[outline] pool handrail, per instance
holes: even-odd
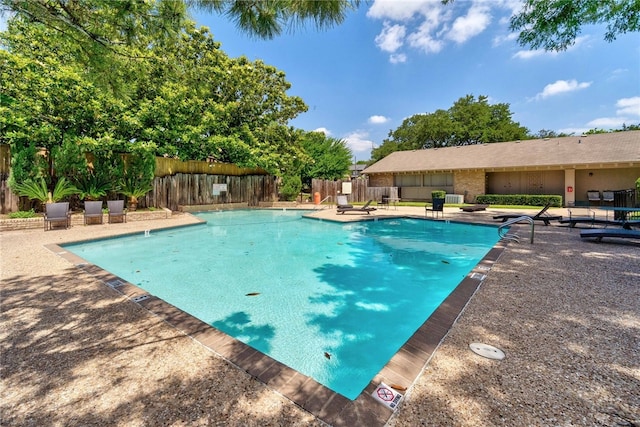
[[[511,219],[502,224],[498,228],[498,233],[501,239],[514,241],[519,242],[519,236],[515,234],[510,235],[506,234],[509,232],[503,232],[504,227],[505,227],[524,221],[530,223],[530,243],[533,244],[534,240],[534,231],[535,223],[533,219],[529,216],[521,216],[516,218]]]

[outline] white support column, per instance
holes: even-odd
[[[575,169],[565,169],[565,184],[564,193],[565,191],[564,198],[565,206],[573,206],[575,203],[575,196],[576,192],[575,183]]]

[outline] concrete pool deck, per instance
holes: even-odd
[[[528,244],[526,227],[518,233],[525,238],[518,244],[510,243],[432,357],[409,386],[399,410],[391,415],[386,425],[609,425],[640,422],[640,244],[581,241],[578,230],[536,224],[534,245]],[[107,287],[93,272],[81,269],[44,247],[66,242],[191,223],[195,220],[186,213],[165,220],[85,226],[46,232],[39,230],[9,231],[0,234],[2,294],[2,334],[1,425],[324,425],[319,419],[269,386],[173,327],[121,293]],[[354,406],[351,417],[321,417],[335,425],[366,425],[372,406]],[[508,356],[500,362],[482,358],[469,351],[470,342],[483,342],[503,349]],[[493,223],[494,211],[465,214],[448,209],[444,219]],[[400,214],[424,217],[424,208],[401,208],[373,212],[375,217]],[[365,219],[367,215],[336,215],[333,209],[321,209],[312,214],[330,220]],[[245,357],[254,365],[254,353]]]

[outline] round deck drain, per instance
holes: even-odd
[[[487,344],[479,343],[472,343],[468,346],[473,352],[483,357],[496,360],[501,360],[505,358],[505,353],[501,350],[497,348]]]

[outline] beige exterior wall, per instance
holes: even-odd
[[[487,190],[488,194],[544,194],[565,195],[564,183],[565,175],[563,170],[556,170],[554,171],[524,171],[502,172],[491,172],[487,174],[488,178],[488,186]]]
[[[464,195],[464,199],[465,203],[474,203],[477,195],[485,194],[485,173],[482,169],[481,171],[454,171],[454,193],[457,194]]]
[[[592,190],[620,190],[634,188],[636,179],[640,176],[640,168],[634,167],[627,168],[617,168],[549,170],[533,170],[500,172],[470,171],[466,170],[453,172],[453,193],[463,195],[465,203],[474,203],[478,195],[485,194],[553,194],[563,196],[565,205],[587,203],[587,191]],[[431,190],[443,188],[419,187],[404,187],[400,189],[402,198],[410,200],[431,200]],[[393,174],[370,174],[369,179],[369,187],[393,187],[395,183]],[[568,193],[568,187],[572,187],[573,191]]]
[[[393,174],[374,174],[369,176],[369,187],[394,187],[394,178]]]
[[[576,186],[574,189],[576,201],[587,201],[587,191],[594,190],[601,192],[605,190],[621,190],[634,188],[636,179],[640,178],[640,168],[621,168],[619,169],[592,169],[576,170],[575,174],[576,182]]]

